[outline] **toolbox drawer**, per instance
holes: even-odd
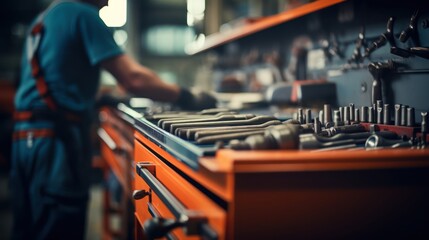
[[[337,239],[352,236],[355,240],[371,236],[398,237],[410,236],[427,238],[427,230],[428,223],[424,218],[429,211],[427,204],[428,198],[429,174],[428,149],[380,149],[369,151],[359,149],[349,150],[335,150],[318,152],[284,149],[251,150],[217,149],[215,156],[203,155],[198,158],[198,166],[186,165],[181,157],[187,151],[175,151],[179,145],[195,150],[196,147],[147,121],[142,121],[142,125],[136,125],[135,138],[135,155],[138,178],[143,181],[153,190],[153,181],[159,182],[162,187],[148,199],[142,208],[146,215],[150,212],[154,215],[177,219],[181,209],[199,211],[208,217],[210,225],[221,239],[294,239],[298,238],[317,239]],[[186,238],[181,231],[172,231],[175,237]],[[222,218],[211,215],[213,203],[216,214],[221,211]],[[175,208],[176,202],[167,201],[170,197],[176,199],[180,207]],[[171,195],[165,198],[164,189]],[[141,223],[152,217],[146,217]]]
[[[131,195],[133,180],[132,180],[134,171],[133,160],[133,148],[132,143],[127,138],[127,134],[134,132],[131,126],[127,125],[116,118],[108,109],[105,109],[100,112],[100,117],[102,121],[100,128],[97,130],[97,134],[100,140],[100,151],[101,155],[120,183],[125,192],[126,197]]]
[[[133,129],[131,125],[116,115],[114,111],[108,108],[102,108],[99,114],[101,124],[97,132],[100,142],[100,153],[103,163],[100,167],[102,169],[103,175],[108,187],[103,190],[103,221],[102,225],[104,238],[111,239],[109,238],[127,239],[133,234],[131,226],[134,226],[132,219],[134,212],[133,200],[131,198],[134,187],[134,175],[135,169],[133,163],[133,146],[129,136],[133,134]],[[119,183],[121,187],[120,198],[113,198],[112,192],[118,193],[111,183],[112,172]],[[113,225],[112,218],[117,219]]]
[[[202,192],[174,171],[140,142],[136,139],[135,144],[135,157],[137,173],[135,180],[135,185],[137,190],[147,190],[151,195],[135,202],[136,208],[136,217],[142,224],[155,223],[159,217],[170,220],[177,220],[178,217],[182,218],[188,215],[190,221],[185,221],[180,224],[176,221],[175,225],[184,225],[187,227],[175,227],[166,238],[193,239],[224,239],[226,226],[226,211],[219,206]],[[185,232],[189,232],[188,236]]]
[[[149,197],[147,196],[144,197],[140,199],[135,199],[134,205],[135,207],[135,234],[136,234],[135,238],[138,239],[147,239],[143,232],[143,227],[144,221],[151,218],[152,217],[149,212],[148,209]],[[143,179],[139,177],[135,177],[134,182],[135,191],[140,190],[149,190],[149,186],[145,183]]]
[[[107,142],[107,141],[102,139],[102,141],[100,145],[101,155],[105,160],[110,168],[113,172],[123,188],[127,189],[129,186],[129,176],[131,176],[129,172],[131,168],[131,161],[124,152],[123,150],[119,150],[116,146],[113,149]],[[110,134],[106,131],[106,127],[98,130],[99,134],[105,134],[106,137],[109,137],[114,141]]]

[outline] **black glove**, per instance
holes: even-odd
[[[216,108],[217,101],[215,97],[209,93],[204,91],[197,91],[195,90],[191,91],[187,89],[183,88],[181,88],[181,89],[178,101],[177,99],[177,104],[181,109],[186,110],[196,111],[205,109]]]
[[[95,104],[95,108],[99,108],[104,106],[113,107],[118,107],[116,106],[120,103],[124,103],[128,105],[129,105],[130,98],[126,96],[120,97],[121,96],[116,96],[109,94],[103,94],[97,99],[96,100]]]

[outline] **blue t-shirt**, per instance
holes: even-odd
[[[49,89],[56,103],[62,108],[75,111],[90,111],[93,106],[96,93],[98,88],[100,71],[99,62],[123,53],[122,49],[116,44],[110,30],[99,17],[98,9],[89,4],[76,2],[61,2],[49,9],[43,19],[44,33],[39,48],[39,58],[41,68]],[[35,85],[36,81],[31,74],[31,68],[27,55],[27,50],[25,45],[21,65],[21,81],[15,97],[15,105],[17,110],[27,110],[47,108],[40,95]]]

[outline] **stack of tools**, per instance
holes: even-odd
[[[318,151],[323,151],[339,149],[355,149],[359,148],[370,149],[406,147],[411,148],[425,148],[427,139],[427,112],[421,112],[421,123],[415,123],[415,109],[404,105],[396,104],[392,110],[390,106],[379,100],[372,106],[363,106],[359,108],[353,104],[333,110],[330,104],[325,104],[323,109],[313,118],[310,109],[299,108],[294,118],[283,121],[272,116],[266,115],[242,114],[224,109],[210,109],[199,112],[167,112],[145,116],[145,118],[165,131],[198,146],[215,145],[220,148],[228,148],[236,150],[281,149],[296,149]]]

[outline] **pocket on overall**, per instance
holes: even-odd
[[[37,224],[42,236],[46,233],[45,237],[55,239],[59,237],[64,238],[64,233],[68,231],[67,239],[82,239],[84,231],[88,198],[88,170],[90,165],[86,162],[87,156],[82,143],[79,129],[75,129],[71,127],[68,129],[62,129],[62,132],[55,136],[52,140],[51,152],[49,160],[49,171],[41,193],[43,197],[43,211],[41,224]],[[69,233],[70,228],[75,230]]]
[[[76,127],[69,126],[61,130],[53,140],[53,145],[51,154],[49,175],[45,184],[44,192],[49,195],[60,198],[75,199],[83,199],[87,198],[89,185],[89,173],[90,163],[88,159],[88,154],[85,149],[85,145],[80,130]]]

